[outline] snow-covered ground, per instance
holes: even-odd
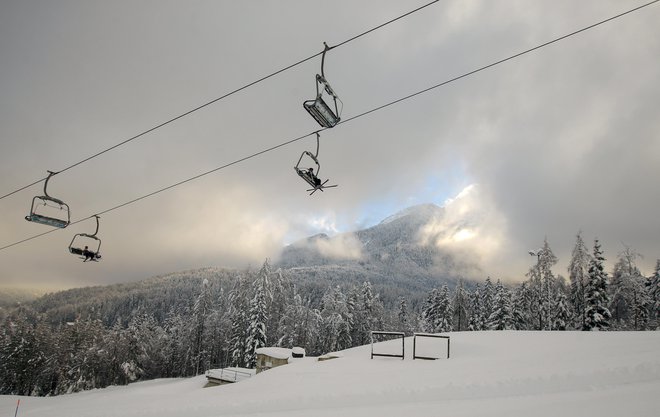
[[[299,359],[235,384],[203,388],[206,382],[205,376],[186,379],[163,379],[49,398],[22,397],[18,417],[45,417],[147,416],[162,417],[261,416],[376,416],[380,417],[395,416],[526,416],[660,416],[660,332],[492,332],[451,333],[451,358],[432,361],[412,360],[412,339],[406,339],[406,360],[378,357],[370,360],[370,345],[344,351],[341,358],[320,362],[312,358]],[[446,355],[446,341],[435,340],[417,344],[424,354]],[[0,416],[13,416],[18,396],[0,396]],[[376,351],[392,353],[401,347],[401,341],[390,341],[376,345]]]

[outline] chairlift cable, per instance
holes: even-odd
[[[56,173],[65,172],[104,154],[150,133],[224,99],[255,85],[286,71],[324,54],[329,50],[340,47],[359,38],[408,16],[429,6],[439,2],[441,0],[434,0],[426,4],[354,36],[331,47],[325,47],[324,50],[280,69],[234,90],[185,112],[127,139],[87,157],[64,168]],[[4,195],[0,196],[0,200],[10,196],[33,186],[45,180],[48,177],[44,177]]]
[[[558,42],[621,17],[643,8],[659,2],[660,0],[654,0],[652,1],[593,24],[557,38],[502,59],[481,67],[448,80],[425,89],[401,98],[359,114],[343,120],[337,125],[345,123],[409,99],[454,82],[506,62]]]
[[[69,223],[69,226],[74,225],[97,216],[111,212],[118,209],[132,204],[155,195],[205,176],[218,171],[243,162],[263,154],[288,145],[301,140],[317,133],[316,131],[290,140],[239,159],[213,169],[160,189],[115,206],[87,217]],[[40,237],[61,229],[54,228],[50,230],[1,247],[0,251]]]
[[[29,241],[38,238],[56,231],[65,230],[61,228],[52,228],[50,230],[24,239],[2,247],[0,247],[0,251]],[[95,217],[97,215],[93,215],[74,221],[70,222],[67,227],[83,222],[87,220]]]
[[[165,187],[129,201],[100,212],[98,214],[104,214],[132,204],[147,198],[184,184],[221,170],[243,162],[269,152],[306,138],[316,133],[315,131],[293,139],[292,139],[269,148],[260,151],[231,162],[213,169],[199,174],[171,185]],[[0,248],[1,250],[5,248]]]
[[[369,110],[344,120],[339,124],[344,124],[396,104],[412,98],[437,88],[477,73],[544,47],[568,38],[641,9],[659,2],[660,0],[655,0],[575,31],[521,52],[453,78],[451,79]],[[295,138],[218,167],[142,196],[97,213],[96,215],[104,214],[132,204],[147,198],[192,181],[221,170],[248,160],[293,143],[328,129],[324,128]],[[48,231],[29,237],[17,242],[0,247],[0,251],[37,238],[61,229],[53,229]],[[92,215],[77,221],[69,223],[73,225],[96,216]]]

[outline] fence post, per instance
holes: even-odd
[[[417,359],[416,358],[416,334],[413,334],[413,360]]]
[[[370,332],[371,346],[371,355],[370,359],[373,359],[373,342],[374,344],[373,335],[373,331]]]
[[[447,338],[447,359],[451,358],[450,357],[450,340],[451,339]]]

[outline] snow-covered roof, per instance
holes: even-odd
[[[273,358],[280,359],[288,359],[291,355],[291,349],[278,347],[264,347],[256,349],[256,354],[262,354]]]
[[[298,355],[305,355],[305,349],[301,347],[293,347],[292,349],[292,353]]]
[[[344,356],[343,353],[339,352],[331,352],[327,353],[318,357],[318,360],[321,361],[331,359],[341,358]]]
[[[255,375],[256,371],[255,369],[236,367],[227,367],[229,368],[217,369],[211,369],[206,371],[206,375],[207,379],[212,380],[217,380],[229,382],[237,382]]]

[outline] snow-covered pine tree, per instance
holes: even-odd
[[[144,345],[148,345],[147,337],[143,337],[142,330],[143,327],[142,322],[148,320],[148,315],[142,313],[131,318],[123,335],[123,340],[125,348],[125,359],[123,365],[125,374],[130,382],[138,380],[145,374],[144,368],[149,365],[147,361],[149,358]],[[188,330],[185,335],[186,345],[186,350],[190,350],[191,335]],[[185,364],[186,376],[190,375],[191,362]],[[189,361],[192,358],[188,356]]]
[[[382,303],[378,294],[374,294],[371,282],[367,281],[362,283],[361,294],[361,308],[368,327],[367,333],[367,337],[365,337],[364,342],[368,338],[372,330],[379,330],[383,328],[384,317],[384,308]]]
[[[647,292],[646,280],[642,275],[635,262],[636,258],[641,257],[641,255],[635,252],[631,248],[627,247],[619,255],[612,277],[609,287],[611,302],[609,307],[612,317],[613,327],[624,329],[644,330],[648,323],[648,310],[650,303],[650,298]]]
[[[433,288],[428,294],[425,302],[424,307],[421,313],[422,323],[424,330],[430,333],[436,332],[436,324],[439,320],[439,291],[437,288]]]
[[[158,324],[153,314],[143,314],[134,319],[135,332],[131,334],[136,340],[136,344],[139,354],[139,362],[143,377],[149,379],[162,377],[165,372],[165,359],[164,354],[166,342],[165,330]],[[189,346],[192,341],[192,333],[187,338]],[[191,372],[194,369],[194,360],[190,365]],[[195,357],[194,353],[191,359]]]
[[[651,304],[651,317],[655,322],[655,326],[656,330],[660,325],[660,259],[658,259],[656,263],[654,274],[648,281],[648,293],[650,298]]]
[[[515,330],[526,330],[531,328],[530,307],[531,300],[528,287],[526,282],[522,282],[514,291],[512,297],[512,325]]]
[[[585,296],[586,306],[586,316],[584,330],[606,330],[609,326],[609,322],[611,314],[608,308],[609,303],[608,290],[608,278],[603,265],[605,259],[597,238],[594,243],[593,255],[590,261],[589,274],[589,280],[587,284]]]
[[[164,377],[174,377],[187,375],[187,370],[190,359],[190,350],[188,346],[189,337],[188,326],[183,317],[182,313],[173,307],[171,307],[165,319],[164,328],[164,335],[165,341],[163,351],[163,356],[165,363],[163,374]],[[130,369],[130,364],[123,366],[126,361],[127,355],[124,354],[124,348],[125,344],[120,343],[115,346],[115,350],[122,359],[120,362],[121,369]],[[123,330],[116,328],[115,333],[118,341],[123,339]],[[130,379],[129,375],[124,374],[122,383],[128,383]]]
[[[537,330],[550,330],[552,326],[552,322],[550,318],[552,305],[554,304],[553,299],[554,291],[557,285],[556,279],[551,270],[552,266],[557,263],[557,258],[553,253],[546,238],[544,241],[543,247],[536,252],[537,258],[537,262],[530,270],[527,275],[529,278],[529,288],[532,301],[531,305],[532,313],[538,318]]]
[[[336,341],[335,350],[347,349],[358,344],[366,343],[367,336],[362,335],[362,342],[356,343],[355,336],[356,332],[365,331],[364,329],[369,327],[369,317],[366,313],[361,295],[359,286],[355,286],[351,291],[349,297],[344,296],[343,292],[335,293],[335,321],[332,325],[335,329]],[[356,324],[360,317],[362,321],[362,327]]]
[[[411,334],[410,327],[408,309],[407,302],[405,298],[399,297],[398,301],[397,320],[397,324],[400,329],[407,334]]]
[[[361,306],[361,299],[360,288],[356,286],[353,286],[346,296],[337,294],[334,297],[336,305],[332,308],[340,308],[336,310],[342,317],[342,318],[348,321],[349,334],[352,342],[355,345],[361,345],[364,338],[368,330]],[[327,307],[324,302],[323,306],[324,311],[327,311]],[[339,291],[339,287],[336,287],[336,291]],[[345,309],[344,311],[343,304],[345,304]]]
[[[293,286],[287,276],[283,272],[279,267],[275,272],[271,274],[271,281],[270,279],[272,299],[269,307],[267,327],[268,333],[268,340],[279,340],[282,333],[279,328],[279,326],[285,314],[288,305],[293,302],[294,293]]]
[[[373,289],[370,282],[366,281],[360,286],[354,286],[350,291],[346,300],[347,310],[347,314],[342,313],[342,317],[351,331],[352,345],[362,345],[370,342],[370,332],[373,330],[379,330],[383,328],[384,314],[384,309],[379,297],[379,295],[373,293]]]
[[[570,308],[568,304],[568,300],[565,294],[560,290],[554,299],[553,314],[552,321],[553,319],[552,330],[566,330],[569,325],[571,321],[571,315]]]
[[[349,323],[345,318],[340,318],[336,324],[335,328],[337,337],[336,338],[336,350],[343,350],[355,346],[351,338],[351,328]]]
[[[322,298],[321,321],[316,350],[320,351],[325,353],[352,346],[353,342],[352,335],[352,331],[346,319],[351,314],[348,309],[346,297],[339,287],[335,286],[327,291]],[[362,322],[360,318],[361,326]]]
[[[486,321],[484,315],[483,303],[482,300],[480,284],[477,283],[474,290],[470,295],[470,312],[468,324],[468,330],[475,331],[484,330]]]
[[[99,320],[88,318],[69,323],[63,330],[60,336],[64,337],[63,351],[59,352],[60,356],[59,361],[65,365],[61,368],[64,372],[60,374],[62,381],[59,385],[59,393],[70,393],[97,387],[96,379],[100,369],[98,357],[101,348],[100,343],[102,339],[102,326]]]
[[[630,324],[634,330],[647,330],[648,328],[650,316],[650,309],[652,304],[651,299],[648,293],[648,286],[646,285],[646,279],[640,276],[634,278],[634,282],[633,291],[631,299],[631,313]]]
[[[439,293],[438,300],[438,315],[437,320],[435,324],[435,332],[449,332],[453,330],[452,321],[452,312],[451,305],[449,297],[449,290],[447,284],[444,284]]]
[[[205,339],[206,322],[212,310],[211,292],[209,286],[209,280],[203,278],[200,293],[193,306],[192,318],[193,354],[193,366],[195,370],[195,376],[206,370],[204,365],[208,365],[209,358],[208,356],[209,352],[206,348],[207,341]]]
[[[205,346],[208,352],[209,366],[213,368],[220,367],[228,363],[228,353],[229,347],[227,335],[230,334],[231,322],[229,315],[229,304],[228,299],[223,288],[222,287],[213,302],[213,306],[207,321],[205,335]]]
[[[310,335],[319,333],[316,329],[319,326],[315,319],[317,315],[304,303],[300,294],[295,293],[292,303],[288,304],[279,323],[279,337],[277,345],[284,347],[292,347],[297,346],[304,347],[308,352],[311,351],[313,339],[310,339]]]
[[[463,280],[459,279],[454,292],[451,305],[453,316],[453,328],[457,331],[461,331],[466,330],[468,326],[469,296],[463,285]]]
[[[590,257],[588,250],[582,238],[582,233],[578,232],[575,245],[573,249],[571,259],[568,268],[570,287],[570,300],[577,319],[576,327],[580,328],[584,327],[585,319],[585,290],[588,279],[588,272]]]
[[[493,301],[493,311],[488,320],[488,328],[491,330],[509,330],[513,328],[513,322],[511,300],[510,292],[507,288],[503,286],[500,280],[498,278],[495,288],[495,293]]]
[[[55,353],[57,336],[48,322],[46,316],[44,315],[39,317],[34,330],[34,334],[37,345],[36,353],[31,360],[31,364],[33,368],[37,373],[37,377],[33,386],[31,395],[36,396],[43,396],[54,395],[56,392],[56,386],[54,386],[57,380],[58,371],[57,354]],[[96,377],[100,387],[104,387],[113,383],[112,381],[105,378],[105,370],[109,368],[109,363],[105,359],[97,369],[100,374]],[[105,345],[102,345],[98,356],[104,359],[108,358],[108,353],[105,349]]]
[[[532,324],[531,329],[540,330],[545,328],[543,303],[544,303],[543,290],[543,286],[538,261],[528,272],[526,275],[528,278],[527,285],[528,283],[529,309],[529,314]]]
[[[481,295],[482,306],[483,320],[484,318],[482,331],[488,329],[488,319],[493,311],[493,301],[495,294],[495,288],[489,275],[485,280]]]
[[[20,307],[17,311],[15,316],[7,319],[0,331],[2,336],[0,348],[0,393],[12,395],[30,395],[36,380],[36,370],[29,365],[37,350],[38,345],[33,328],[29,321],[28,315],[32,316],[34,312],[28,312],[25,307]]]
[[[267,345],[267,332],[266,325],[268,318],[267,314],[272,297],[270,286],[269,277],[271,273],[269,262],[266,260],[253,283],[253,297],[250,303],[249,312],[249,321],[246,341],[245,362],[249,368],[254,368],[256,364],[256,350]]]
[[[243,275],[239,275],[236,280],[229,296],[229,316],[231,321],[231,325],[229,347],[229,357],[233,366],[246,367],[245,358],[247,349],[246,342],[247,337],[249,300],[250,294],[248,281]]]

